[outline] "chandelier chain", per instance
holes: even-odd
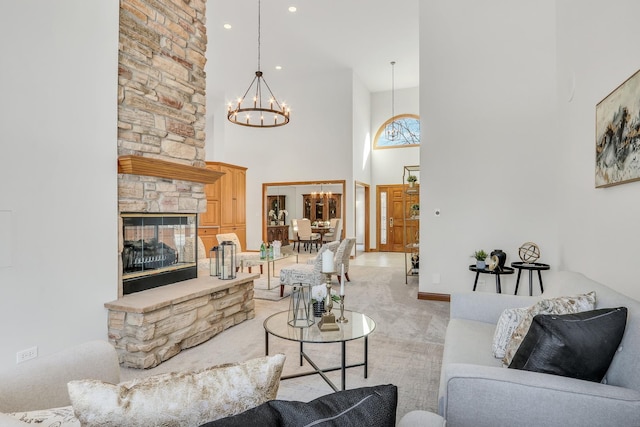
[[[260,71],[261,69],[261,16],[261,0],[258,0],[258,47],[257,66],[257,70]]]
[[[275,96],[267,83],[261,70],[261,0],[258,0],[258,23],[257,46],[257,70],[251,83],[242,97],[238,99],[235,107],[230,101],[227,108],[227,119],[231,122],[238,125],[261,128],[266,128],[277,127],[285,125],[290,122],[290,109],[283,103],[281,104]],[[247,96],[251,91],[255,84],[255,88],[253,100],[246,100]],[[265,99],[263,104],[263,96],[269,96],[269,100]],[[267,90],[263,91],[263,84]],[[241,112],[245,117],[240,117]]]

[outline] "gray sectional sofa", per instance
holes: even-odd
[[[439,412],[445,418],[447,427],[550,426],[640,426],[640,303],[578,273],[548,271],[544,276],[545,294],[537,296],[519,296],[481,292],[458,293],[451,296],[451,317],[446,334],[439,395]],[[590,291],[596,291],[596,308],[623,307],[628,309],[627,325],[622,341],[602,383],[598,383],[553,375],[519,370],[502,367],[502,361],[493,356],[491,347],[496,324],[504,309],[530,306],[540,299],[582,294]]]

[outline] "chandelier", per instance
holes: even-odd
[[[390,63],[392,67],[392,89],[391,93],[392,99],[392,121],[385,128],[385,138],[390,141],[393,141],[400,136],[400,125],[396,122],[395,117],[395,92],[394,75],[395,61],[391,61]]]
[[[254,78],[242,97],[237,100],[237,105],[234,106],[231,102],[228,105],[228,112],[227,117],[230,122],[244,126],[263,128],[278,127],[289,123],[290,117],[290,110],[284,103],[280,103],[272,92],[263,75],[260,65],[260,45],[261,37],[260,0],[258,2],[258,46],[257,69]],[[247,100],[247,95],[253,93],[253,100]]]
[[[317,204],[322,205],[322,199],[324,199],[325,194],[329,199],[332,195],[331,191],[324,192],[323,190],[323,186],[324,185],[320,184],[320,192],[315,191],[311,192],[311,195],[313,199],[320,199],[320,203]]]

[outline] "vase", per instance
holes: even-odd
[[[485,269],[486,267],[486,263],[483,259],[483,261],[477,261],[476,264],[476,268],[479,269]]]
[[[282,226],[284,225],[284,221],[280,220],[282,221],[279,221],[279,225]]]
[[[313,305],[313,312],[315,317],[322,317],[323,313],[325,312],[324,305],[325,305],[324,301],[314,301],[312,305]]]
[[[490,257],[496,256],[498,260],[498,267],[501,269],[505,267],[506,263],[507,254],[501,250],[500,249],[496,249],[491,252]]]

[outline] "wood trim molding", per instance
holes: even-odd
[[[425,292],[418,292],[418,299],[421,300],[442,301],[446,302],[450,302],[450,295],[448,294],[444,294]]]
[[[215,182],[225,173],[208,169],[204,167],[197,167],[153,158],[131,155],[118,156],[118,173],[148,176],[210,184]]]

